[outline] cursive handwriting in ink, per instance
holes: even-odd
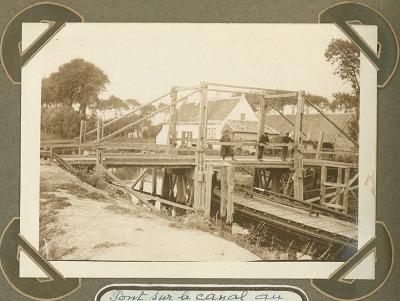
[[[280,294],[274,293],[273,294],[269,293],[265,293],[263,294],[257,295],[255,298],[255,300],[282,300],[285,298],[282,298]]]
[[[109,301],[144,301],[144,298],[147,294],[143,291],[141,291],[139,295],[124,295],[124,293],[120,290],[116,290],[110,298]]]

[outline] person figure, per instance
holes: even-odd
[[[221,156],[225,161],[225,157],[231,156],[233,161],[234,157],[234,153],[231,145],[221,145]],[[220,140],[220,142],[231,142],[231,138],[229,132],[226,130],[224,130],[223,134]]]
[[[258,143],[258,149],[257,158],[258,160],[262,160],[262,159],[266,144],[269,143],[269,138],[266,130],[260,137]]]
[[[284,161],[287,159],[288,155],[288,147],[289,146],[286,145],[282,146],[282,154],[281,158],[283,162]],[[291,139],[288,132],[286,132],[284,137],[282,139],[283,143],[287,144],[293,142],[293,139]]]

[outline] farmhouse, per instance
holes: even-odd
[[[220,140],[224,127],[228,120],[235,120],[245,122],[253,122],[257,125],[257,116],[249,104],[244,96],[238,96],[229,98],[209,100],[207,114],[208,121],[207,126],[207,140]],[[193,144],[197,138],[198,134],[199,107],[198,103],[186,102],[180,106],[177,110],[176,135],[178,145],[186,145],[191,143]],[[156,144],[167,144],[168,138],[168,123],[164,123],[162,128],[156,139]]]

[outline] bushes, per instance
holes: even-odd
[[[42,108],[41,121],[41,129],[42,135],[48,136],[55,137],[59,139],[70,139],[79,135],[81,115],[71,107],[60,105]]]

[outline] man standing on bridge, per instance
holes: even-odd
[[[258,143],[258,148],[257,159],[260,160],[262,159],[265,148],[267,143],[269,143],[269,138],[266,130],[260,137]]]
[[[225,157],[231,156],[233,161],[234,157],[234,151],[231,145],[221,145],[221,156],[225,161]],[[231,138],[229,132],[230,131],[224,130],[223,133],[222,138],[221,136],[220,142],[231,142]]]
[[[283,161],[287,161],[286,160],[288,156],[288,147],[289,146],[286,145],[282,146],[282,155],[281,157]],[[282,139],[283,143],[286,144],[293,142],[293,139],[291,139],[288,132],[287,131],[285,135]]]

